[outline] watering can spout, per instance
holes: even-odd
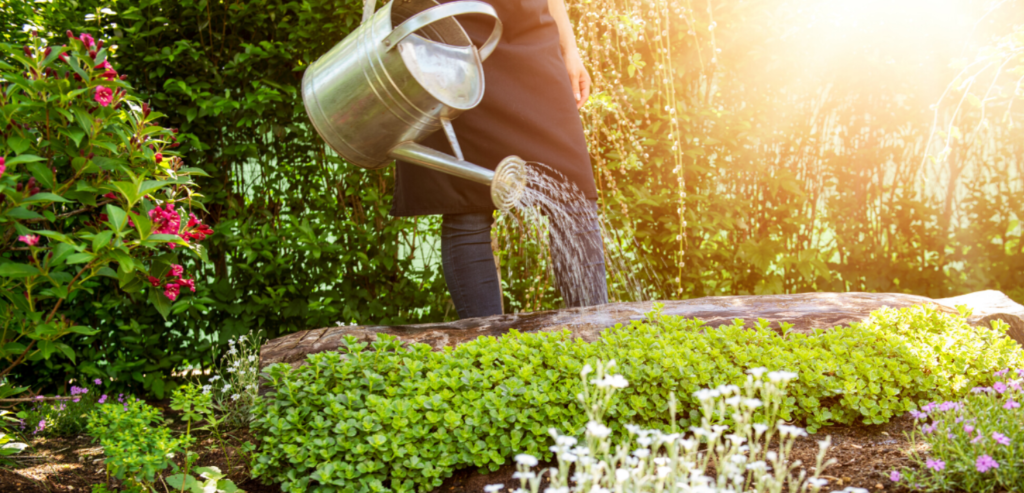
[[[517,204],[525,191],[526,165],[525,161],[517,156],[509,156],[502,160],[494,171],[476,165],[414,142],[404,142],[391,149],[390,156],[397,159],[489,186],[491,190],[492,201],[498,210],[507,210]]]

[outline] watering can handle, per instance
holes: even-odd
[[[501,22],[492,6],[482,2],[471,0],[462,0],[438,5],[425,10],[407,19],[397,27],[382,41],[389,51],[407,36],[437,21],[458,15],[469,14],[482,14],[494,17],[495,23],[492,33],[486,41],[479,49],[481,60],[485,60],[494,50],[501,36],[503,28]]]

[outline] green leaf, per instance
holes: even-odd
[[[26,167],[32,175],[45,189],[54,189],[53,172],[44,162],[34,162],[27,165]]]
[[[71,201],[64,198],[58,195],[52,193],[46,192],[42,192],[33,195],[21,202],[24,203],[51,202],[71,203]]]
[[[31,144],[29,140],[18,136],[12,136],[7,139],[7,145],[17,154],[21,154],[27,150]],[[14,157],[7,160],[7,165],[14,164]],[[38,158],[37,160],[42,160],[37,156],[29,156],[32,157]],[[24,163],[28,161],[20,161]]]
[[[110,230],[105,230],[93,236],[92,244],[92,248],[94,252],[99,252],[103,248],[109,245],[113,236],[114,232]]]
[[[79,253],[75,253],[69,256],[68,257],[66,263],[70,265],[85,263],[87,263],[91,261],[95,258],[94,254],[87,252],[83,252]]]
[[[171,309],[171,302],[164,294],[160,288],[150,288],[148,298],[153,305],[163,317],[166,321]]]
[[[9,166],[14,164],[25,163],[31,163],[35,162],[44,161],[44,158],[34,155],[27,154],[23,154],[18,156],[13,157],[6,160],[5,165]]]
[[[126,224],[126,214],[124,210],[119,207],[112,204],[107,204],[105,208],[108,218],[109,223],[113,226],[113,230],[119,234]]]
[[[17,278],[32,276],[40,273],[39,269],[31,265],[15,263],[5,263],[0,265],[0,276],[6,277]]]
[[[19,206],[11,209],[4,214],[12,219],[21,220],[40,219],[44,219],[43,216],[33,211],[31,211],[23,207]]]

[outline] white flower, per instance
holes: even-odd
[[[810,478],[807,482],[814,488],[820,488],[828,484],[828,482],[826,479],[818,478]]]
[[[631,424],[626,424],[625,427],[630,434],[638,434],[641,432],[641,428],[637,425]]]
[[[653,459],[653,462],[658,466],[665,466],[670,462],[669,458],[665,457],[658,457]]]
[[[256,384],[251,384],[247,386],[246,385],[246,389],[253,390],[254,392],[258,388]]]
[[[649,447],[653,440],[649,437],[645,436],[641,436],[637,438],[637,443],[643,447]]]
[[[573,437],[569,436],[558,436],[555,440],[556,444],[561,446],[570,447],[577,445],[577,439]]]
[[[535,473],[531,471],[518,471],[512,474],[512,479],[528,479],[526,480],[532,479],[536,477]]]
[[[234,373],[238,370],[234,367],[228,367],[227,370],[230,373]]]
[[[236,348],[232,346],[229,349],[227,352],[228,355],[234,355],[238,352]]]
[[[567,487],[549,487],[545,489],[544,493],[569,493],[569,488]]]
[[[538,465],[538,459],[532,455],[526,454],[519,454],[515,456],[515,461],[519,464],[524,465],[528,467],[534,467]]]
[[[757,434],[762,434],[767,431],[768,427],[767,425],[760,423],[754,423],[753,426],[754,429]]]
[[[560,454],[558,457],[563,460],[571,463],[576,461],[578,457],[574,454],[567,452],[566,453]]]
[[[236,401],[241,397],[240,395],[236,393],[231,396],[232,401]]]
[[[251,355],[246,359],[250,362],[254,362],[257,360],[257,356],[255,355]]]
[[[215,375],[211,377],[209,381],[212,382],[214,382],[220,379],[221,378],[219,375]]]
[[[203,394],[209,394],[210,390],[211,392],[212,386],[210,385],[204,385],[202,388]]]
[[[226,393],[231,389],[231,385],[230,384],[226,384],[221,391],[222,393]]]
[[[804,429],[798,427],[785,425],[779,425],[779,429],[780,433],[783,437],[790,436],[797,437],[808,436]]]
[[[616,482],[619,483],[625,482],[629,479],[630,475],[629,471],[625,469],[620,468],[616,470]]]
[[[764,404],[761,400],[754,398],[745,399],[743,403],[744,406],[751,410],[755,409],[762,406]]]
[[[597,484],[594,484],[589,493],[610,493],[610,490],[601,487]]]
[[[228,342],[229,346],[234,346],[235,342],[234,339],[230,338],[229,338]]]
[[[712,425],[712,429],[715,434],[719,434],[719,435],[729,429],[729,427],[725,425]]]
[[[657,478],[659,479],[663,479],[667,477],[671,471],[671,468],[666,466],[660,466],[658,467],[657,468]]]
[[[734,394],[739,393],[739,387],[735,385],[725,385],[718,387],[719,392],[724,396],[726,396]]]
[[[593,368],[589,364],[585,364],[581,371],[580,376],[581,374],[581,378],[585,378],[589,373],[593,372]]]
[[[490,484],[484,486],[484,492],[487,493],[496,493],[504,488],[504,484]]]
[[[628,386],[628,382],[621,374],[616,374],[607,376],[600,380],[596,380],[592,382],[599,388],[605,388],[609,387],[616,388],[624,388]]]
[[[792,372],[782,371],[772,372],[768,373],[768,378],[771,382],[776,383],[783,382],[787,382],[796,378],[797,374]]]
[[[651,450],[644,448],[633,451],[633,455],[641,459],[648,457],[650,455],[650,451]]]
[[[731,441],[734,445],[742,445],[746,440],[747,439],[743,437],[738,435],[732,434],[726,436],[727,439]]]
[[[756,461],[750,463],[746,465],[746,470],[764,470],[767,468],[767,464],[763,461]]]
[[[767,369],[763,367],[757,367],[759,368],[755,368],[747,370],[746,373],[750,374],[756,378],[760,378],[763,374],[767,372]]]
[[[766,457],[769,461],[774,462],[777,460],[777,453],[774,451],[770,451],[766,453]]]
[[[241,335],[240,337],[239,335],[238,342],[240,343],[245,342],[247,339],[245,335]]]
[[[611,434],[611,429],[602,424],[594,421],[590,421],[586,427],[587,431],[590,435],[595,437],[601,439],[605,438]]]
[[[734,396],[725,400],[726,404],[730,406],[737,407],[739,406],[741,400],[741,396]]]

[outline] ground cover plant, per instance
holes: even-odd
[[[555,444],[550,448],[557,460],[557,467],[536,471],[537,457],[521,453],[515,457],[520,488],[509,490],[513,493],[539,493],[542,476],[548,475],[550,491],[569,493],[645,492],[658,493],[668,491],[778,493],[785,490],[791,492],[818,492],[828,481],[819,477],[833,461],[824,461],[830,445],[830,438],[820,441],[815,464],[794,473],[802,464],[790,457],[797,436],[807,436],[803,429],[785,424],[777,414],[786,398],[786,385],[798,375],[788,372],[768,372],[763,368],[750,369],[743,386],[729,385],[700,390],[693,395],[700,403],[701,423],[687,430],[677,428],[675,399],[671,399],[668,412],[671,428],[665,432],[627,424],[628,436],[613,436],[603,416],[621,388],[628,388],[629,383],[621,374],[610,374],[615,368],[615,361],[604,365],[598,362],[596,370],[588,364],[580,372],[582,391],[577,397],[589,418],[583,436],[561,434],[555,429],[549,430]],[[485,487],[486,493],[496,493],[504,488],[504,483]]]
[[[23,406],[16,414],[19,419],[19,430],[23,432],[30,432],[34,435],[53,436],[68,436],[80,433],[85,430],[88,415],[97,405],[102,404],[113,397],[104,392],[102,379],[95,379],[89,383],[84,383],[80,386],[72,384],[69,389],[68,396],[63,399],[47,399],[42,396],[37,396],[35,401]]]
[[[990,384],[993,370],[1023,364],[1021,349],[1005,336],[1005,326],[971,327],[961,315],[949,315],[927,307],[876,311],[865,323],[811,334],[780,333],[764,324],[744,329],[740,323],[711,330],[698,321],[650,313],[649,321],[611,328],[592,345],[572,338],[568,332],[521,334],[513,332],[498,339],[486,337],[436,353],[424,345],[404,346],[387,335],[367,345],[349,336],[340,352],[313,353],[302,368],[277,363],[265,369],[272,391],[255,405],[252,430],[259,443],[252,466],[253,476],[281,483],[286,491],[326,491],[349,483],[375,491],[430,491],[457,468],[472,466],[494,470],[517,452],[550,458],[548,428],[579,436],[587,421],[575,398],[580,391],[576,377],[588,360],[620,360],[619,371],[630,384],[607,410],[607,424],[613,434],[624,435],[626,422],[651,429],[668,429],[665,416],[672,394],[679,397],[677,425],[684,428],[701,424],[700,403],[693,395],[702,388],[745,384],[747,370],[760,367],[798,372],[800,379],[791,383],[778,411],[781,419],[802,421],[814,429],[829,423],[882,422],[933,400],[965,394],[971,387]]]
[[[929,403],[913,414],[920,427],[911,434],[914,467],[892,473],[891,480],[918,491],[938,492],[956,490],[982,493],[1000,490],[1018,491],[1024,482],[1024,413],[1020,408],[1024,398],[1024,369],[1004,369],[995,372],[996,382],[990,386],[973,388],[971,394],[960,400]]]
[[[183,252],[205,260],[205,251],[197,244],[213,231],[191,213],[198,197],[192,177],[204,172],[183,166],[183,161],[175,155],[176,131],[155,123],[163,116],[138,98],[109,61],[110,49],[87,33],[75,34],[69,31],[61,44],[48,43],[34,34],[26,46],[2,45],[0,65],[0,233],[0,316],[0,398],[23,391],[11,381],[10,374],[19,364],[59,357],[76,362],[76,351],[61,339],[69,335],[95,335],[101,332],[67,315],[68,301],[92,299],[98,288],[113,283],[128,296],[149,301],[165,318],[178,309],[179,297],[195,290],[195,281],[180,265]],[[91,378],[108,376],[95,364],[80,365],[75,371]]]

